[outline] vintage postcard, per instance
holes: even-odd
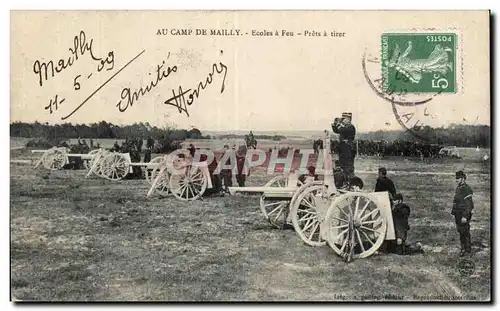
[[[491,302],[491,162],[490,11],[11,11],[10,19],[10,166],[11,294],[14,301],[325,301],[329,302],[412,301]]]

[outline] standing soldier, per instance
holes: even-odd
[[[190,144],[188,149],[191,156],[192,157],[194,157],[196,152],[196,149],[193,144]]]
[[[252,131],[251,130],[248,136],[249,144],[250,145],[246,145],[249,147],[253,147],[253,149],[256,149],[257,143],[257,141],[256,141]]]
[[[147,150],[148,148],[151,153],[154,147],[154,141],[151,137],[150,135],[147,140],[146,144]]]
[[[393,245],[393,252],[402,255],[406,253],[406,242],[410,225],[409,227],[410,206],[403,202],[403,198],[402,194],[394,194],[394,199],[395,203],[392,208],[392,215],[396,237],[395,245]]]
[[[223,191],[227,193],[229,193],[228,187],[232,187],[232,169],[230,169],[224,168],[223,170],[222,168],[220,174],[223,180],[224,186]],[[229,147],[228,145],[224,145],[223,151],[221,156],[221,160],[224,157],[225,153],[229,151]],[[231,165],[231,160],[230,158],[225,162],[227,163],[222,163],[222,165]]]
[[[246,159],[247,149],[246,145],[241,145],[238,149],[237,153],[236,154],[236,158],[237,172],[236,179],[239,187],[245,187],[245,182],[247,175],[245,171],[245,163]]]
[[[352,117],[352,113],[346,113],[346,112],[342,114],[342,118],[336,118],[332,124],[332,128],[333,132],[339,134],[339,145],[338,149],[339,155],[339,160],[340,166],[346,175],[348,181],[353,176],[354,172],[354,157],[355,159],[354,141],[356,133],[356,129],[351,123]]]
[[[471,253],[470,221],[472,216],[472,210],[474,206],[472,198],[473,192],[469,185],[466,182],[466,174],[462,171],[457,171],[455,177],[457,185],[453,201],[453,205],[451,214],[455,216],[455,221],[457,229],[460,235],[461,248],[460,257]]]
[[[389,193],[389,197],[391,202],[391,207],[395,194],[396,196],[396,190],[395,186],[393,182],[390,178],[387,177],[387,171],[385,167],[381,167],[378,171],[379,176],[378,176],[375,187],[375,192],[382,192],[386,191]]]

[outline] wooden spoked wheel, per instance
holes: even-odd
[[[103,176],[102,170],[103,168],[103,163],[106,157],[110,152],[104,149],[99,149],[98,151],[94,153],[94,155],[89,162],[89,170],[86,176],[87,177],[88,177],[93,173],[98,176]]]
[[[280,228],[286,223],[289,210],[290,200],[276,200],[268,201],[264,199],[265,197],[263,194],[260,199],[260,209],[264,216],[270,223],[273,227]],[[288,175],[280,175],[275,177],[267,183],[266,183],[264,187],[288,187]],[[297,181],[297,185],[292,186],[300,186],[304,183]]]
[[[330,199],[327,195],[326,187],[323,184],[319,184],[306,184],[305,187],[294,201],[293,205],[291,207],[291,213],[292,223],[296,232],[305,243],[311,246],[322,246],[326,244],[326,242],[322,236],[321,226],[326,210],[329,205]]]
[[[326,238],[329,244],[337,254],[343,257],[348,261],[359,258],[365,258],[373,254],[381,245],[385,238],[387,227],[387,222],[376,202],[366,193],[356,192],[352,192],[341,195],[333,200],[327,212],[324,225]]]
[[[290,202],[290,208],[294,208],[293,207],[296,201],[302,192],[309,187],[313,185],[323,185],[324,183],[324,181],[315,181],[303,184],[302,184],[294,194]]]
[[[90,159],[84,159],[83,161],[83,165],[85,169],[89,170],[91,166],[91,164],[92,158]],[[94,149],[96,150],[91,150],[87,155],[94,156],[100,152],[101,152],[101,149]]]
[[[157,174],[159,173],[162,168],[162,163],[166,162],[166,160],[164,156],[160,156],[152,159],[148,164],[152,164],[146,168],[145,173],[145,177],[149,184],[153,184],[154,179],[155,179]]]
[[[151,183],[151,187],[149,191],[148,192],[147,197],[150,197],[152,195],[153,191],[155,191],[161,195],[166,195],[170,192],[169,185],[170,181],[170,177],[171,177],[169,173],[166,165],[159,165],[159,166],[155,168],[156,173],[154,174],[154,178],[152,182]]]
[[[42,163],[45,168],[51,170],[60,170],[66,165],[68,161],[65,148],[53,148],[46,151],[43,156]]]
[[[207,187],[208,182],[207,177],[203,172],[198,166],[187,165],[176,172],[171,174],[169,184],[170,190],[173,195],[179,199],[186,201],[190,201],[195,200],[202,196]]]
[[[101,168],[100,172],[103,177],[110,180],[120,180],[124,178],[128,174],[129,170],[129,164],[126,158],[122,154],[118,153],[111,153],[107,155],[104,158],[101,163]]]

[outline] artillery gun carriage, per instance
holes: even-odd
[[[327,132],[324,142],[326,152],[322,152],[324,167],[321,180],[307,179],[304,182],[300,181],[296,173],[276,176],[263,187],[229,187],[230,194],[243,193],[261,193],[260,202],[260,209],[267,220],[275,227],[282,228],[286,223],[291,223],[299,236],[309,246],[322,246],[328,244],[334,251],[348,262],[357,258],[365,258],[375,253],[385,240],[395,240],[395,235],[389,197],[387,192],[362,192],[354,187],[338,189],[335,184],[330,151],[330,139]]]

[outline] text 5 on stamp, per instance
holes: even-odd
[[[409,93],[456,93],[456,34],[452,33],[387,33],[382,35],[381,40],[381,57],[383,89],[386,92]]]

